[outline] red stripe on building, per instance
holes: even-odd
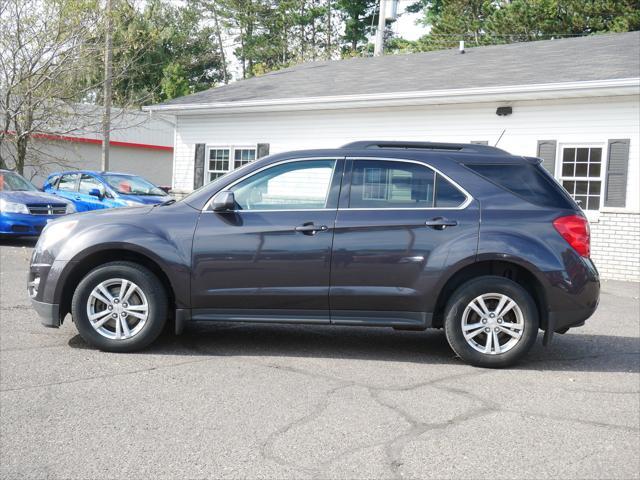
[[[76,143],[84,143],[100,145],[102,144],[102,140],[93,138],[69,136],[41,133],[35,133],[30,136],[33,138],[54,141],[64,141]],[[119,141],[109,141],[110,146],[147,149],[167,151],[171,152],[175,149],[171,146],[167,146],[148,144]],[[7,132],[13,134],[15,132]]]

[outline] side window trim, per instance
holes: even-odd
[[[347,163],[349,163],[349,169],[348,174],[345,179],[348,180],[348,188],[342,190],[347,190],[346,195],[341,195],[341,201],[338,210],[366,211],[377,210],[392,211],[396,210],[400,211],[409,210],[424,210],[428,211],[435,210],[462,210],[468,207],[474,199],[469,192],[448,176],[430,164],[419,161],[413,160],[383,157],[347,157]],[[353,174],[353,169],[357,160],[372,161],[390,161],[416,164],[432,170],[434,173],[434,185],[437,181],[437,176],[440,175],[458,189],[466,198],[462,204],[456,207],[440,207],[436,206],[428,207],[369,207],[365,208],[355,207],[353,208],[349,207],[349,199],[351,194],[351,190]],[[434,202],[435,200],[435,188],[434,190]]]
[[[258,213],[300,211],[333,211],[337,210],[338,197],[344,183],[342,179],[344,169],[345,157],[332,157],[322,156],[320,157],[308,157],[291,159],[273,163],[253,171],[225,186],[213,193],[201,211],[203,213],[215,213],[210,210],[209,207],[213,199],[219,192],[227,190],[261,172],[265,170],[279,165],[296,162],[319,160],[334,160],[335,164],[333,169],[325,208],[301,209],[278,209],[256,210],[233,210],[234,213],[240,213],[253,212]],[[336,182],[336,175],[341,178],[341,182]],[[336,183],[338,186],[336,191]]]

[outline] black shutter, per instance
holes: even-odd
[[[488,141],[482,140],[475,140],[477,141],[473,141],[469,142],[472,144],[483,145],[488,145]]]
[[[543,160],[542,165],[550,172],[552,176],[555,176],[555,166],[557,151],[557,140],[539,140],[537,148],[537,156]]]
[[[193,186],[195,190],[200,187],[204,184],[205,156],[205,144],[195,144],[194,169],[194,182]]]
[[[269,155],[270,145],[269,143],[258,143],[257,146],[257,157],[258,159],[266,156]]]
[[[606,179],[605,200],[604,205],[607,207],[625,207],[626,203],[626,197],[630,139],[612,139],[608,141],[608,157]]]

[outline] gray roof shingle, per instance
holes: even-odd
[[[632,32],[471,48],[461,55],[457,49],[434,51],[425,53],[311,62],[171,100],[161,105],[209,104],[219,102],[286,99],[310,97],[442,90],[480,87],[541,84],[640,77],[640,31]]]

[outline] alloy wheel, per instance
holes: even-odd
[[[466,307],[462,316],[462,332],[467,343],[478,352],[491,355],[503,354],[515,347],[522,337],[525,327],[524,316],[521,309],[513,299],[506,295],[498,293],[487,293],[474,298]]]
[[[87,316],[91,325],[100,335],[113,340],[124,340],[133,337],[143,329],[149,317],[149,304],[143,290],[136,284],[124,278],[113,278],[104,281],[97,285],[91,292],[87,301]]]

